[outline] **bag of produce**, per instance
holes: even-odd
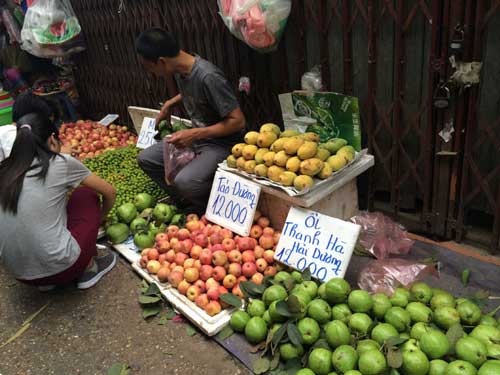
[[[266,52],[274,50],[277,46],[286,25],[292,6],[291,0],[218,0],[219,12],[225,24],[229,29],[232,34],[252,48],[260,52]]]
[[[184,149],[178,149],[172,144],[168,142],[168,138],[163,139],[163,154],[165,170],[165,179],[166,183],[170,185],[174,182],[175,178],[182,168],[183,168],[194,159],[196,155],[193,150],[188,148]]]
[[[84,49],[81,31],[81,27],[69,0],[38,0],[27,11],[21,34],[22,43],[21,47],[28,52],[36,56],[46,58],[61,57],[71,53],[79,52]]]

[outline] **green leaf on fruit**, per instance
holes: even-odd
[[[145,305],[157,303],[157,302],[161,301],[161,298],[157,296],[156,296],[143,295],[139,296],[139,302],[141,305]]]
[[[270,370],[274,370],[279,367],[280,361],[280,353],[278,350],[274,355],[270,363]]]
[[[220,296],[220,300],[234,307],[239,308],[242,306],[242,300],[238,297],[232,294],[227,293]]]
[[[166,315],[165,315],[168,320],[170,320],[174,318],[177,314],[173,309],[169,309],[166,313]]]
[[[300,346],[302,343],[302,336],[299,331],[297,327],[294,323],[289,323],[287,327],[287,334],[292,344],[296,346]]]
[[[291,291],[294,287],[295,285],[295,281],[291,278],[284,280],[283,285],[286,289],[287,291]]]
[[[277,302],[276,307],[276,312],[280,315],[284,317],[292,317],[293,315],[293,314],[290,310],[288,305],[286,301],[280,300],[282,301]]]
[[[287,300],[287,304],[288,308],[291,313],[297,314],[301,312],[301,307],[302,307],[299,300],[297,296],[293,295],[290,295]]]
[[[143,309],[143,314],[142,314],[144,319],[158,315],[162,309],[163,308],[159,305],[154,305],[150,306],[144,306]]]
[[[145,280],[142,280],[140,286],[140,290],[142,294],[146,293],[149,287],[149,283]]]
[[[329,350],[331,350],[328,343],[326,339],[320,339],[316,341],[312,347],[312,349],[319,348],[323,348]]]
[[[160,291],[156,283],[151,283],[148,288],[144,294],[144,295],[149,296],[158,296],[160,295]]]
[[[285,364],[285,370],[288,370],[288,373],[294,373],[302,368],[302,364],[300,358],[295,358],[288,360]]]
[[[130,368],[127,364],[119,363],[115,363],[108,369],[107,374],[108,375],[129,375],[130,373]]]
[[[280,343],[285,334],[285,333],[287,330],[288,323],[284,323],[274,334],[272,338],[272,344],[275,348]]]
[[[241,291],[242,291],[246,298],[259,298],[265,290],[265,286],[262,285],[258,285],[250,281],[243,281],[239,283]]]
[[[463,337],[465,333],[462,326],[458,323],[456,323],[450,327],[446,333],[450,346],[451,350],[451,354],[453,354],[455,346],[458,340]]]
[[[461,278],[462,284],[464,287],[468,284],[470,276],[470,269],[465,269],[462,271]]]
[[[398,346],[404,343],[409,340],[407,338],[403,338],[395,336],[391,337],[390,337],[385,341],[386,345],[390,348],[393,347]]]
[[[269,276],[265,276],[261,284],[261,285],[265,285],[266,289],[267,287],[272,285],[273,277],[274,276],[267,275]]]
[[[398,348],[393,347],[388,350],[388,351],[386,356],[389,367],[393,368],[397,368],[396,369],[401,367],[403,363],[403,356],[401,350]]]
[[[198,333],[196,329],[192,326],[188,324],[187,326],[186,324],[186,333],[191,337],[197,334]]]
[[[305,281],[310,281],[311,279],[311,272],[309,267],[308,267],[302,271],[302,279]]]
[[[234,331],[229,325],[225,327],[217,334],[217,338],[222,341],[226,340],[228,338],[234,334]]]
[[[253,371],[256,374],[263,374],[267,372],[270,368],[270,363],[269,359],[265,358],[260,358],[258,359],[252,363]]]

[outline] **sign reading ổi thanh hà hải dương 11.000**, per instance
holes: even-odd
[[[309,267],[312,276],[322,281],[326,281],[335,277],[344,277],[360,232],[361,226],[315,212],[300,208],[292,207],[290,210],[282,230],[281,236],[275,252],[275,259],[295,269],[302,271]]]
[[[210,196],[206,212],[206,218],[211,221],[231,230],[236,233],[243,236],[248,236],[253,220],[257,206],[261,190],[260,186],[244,178],[232,173],[218,170],[214,177]]]

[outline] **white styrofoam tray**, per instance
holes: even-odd
[[[336,179],[349,172],[351,168],[357,164],[367,153],[368,150],[365,149],[357,153],[354,160],[353,160],[341,169],[327,178],[323,180],[314,177],[314,184],[311,188],[300,191],[291,186],[285,186],[279,183],[273,181],[266,177],[262,177],[242,171],[238,169],[228,167],[226,159],[218,165],[220,169],[241,175],[258,183],[264,185],[278,188],[287,194],[292,197],[296,197],[304,195],[326,184],[331,183],[333,179]]]
[[[140,254],[138,249],[133,242],[133,238],[131,235],[124,243],[112,245],[116,251],[125,257],[131,264],[133,270],[149,283],[156,283],[162,295],[181,313],[203,332],[209,336],[215,335],[228,324],[232,313],[237,309],[233,308],[225,309],[213,317],[209,315],[186,297],[180,293],[168,283],[161,283],[156,276],[150,274],[139,266]]]

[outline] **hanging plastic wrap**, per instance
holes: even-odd
[[[292,6],[291,0],[218,0],[219,8],[219,12],[224,22],[232,34],[252,48],[261,52],[268,52],[274,50],[277,46],[285,28]]]
[[[21,35],[22,43],[21,47],[28,52],[36,56],[46,58],[62,57],[66,55],[84,50],[83,39],[79,22],[69,0],[38,0],[27,11]]]
[[[20,44],[21,42],[21,36],[19,27],[9,10],[4,8],[5,9],[0,10],[0,14],[1,20],[5,27],[9,36],[10,42],[11,44],[15,43]]]
[[[165,173],[165,179],[166,183],[170,185],[174,182],[175,178],[180,171],[195,158],[195,154],[193,150],[189,148],[183,149],[178,149],[172,144],[168,142],[168,136],[163,139],[163,153]]]

